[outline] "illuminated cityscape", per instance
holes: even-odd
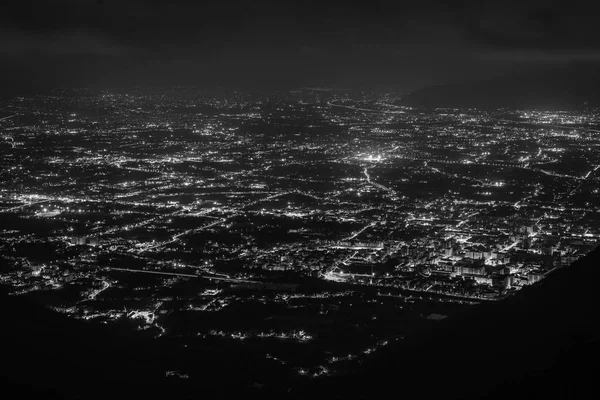
[[[219,0],[31,0],[4,3],[0,16],[0,267],[0,397],[54,400],[158,399],[373,400],[392,398],[411,400],[532,400],[593,398],[600,354],[600,317],[596,308],[600,267],[600,15],[594,3],[576,0],[424,0],[408,2],[385,0]]]
[[[599,111],[542,112],[529,110],[419,109],[403,106],[398,94],[305,88],[270,95],[235,92],[215,98],[179,89],[115,91],[56,91],[51,95],[17,97],[2,104],[2,168],[0,172],[0,281],[12,295],[25,297],[72,318],[126,326],[156,340],[177,339],[187,346],[207,339],[217,348],[237,343],[259,348],[260,358],[278,368],[285,380],[309,379],[338,374],[354,362],[386,347],[426,321],[439,320],[475,304],[497,301],[544,280],[547,275],[574,262],[594,248],[600,236],[599,150]],[[168,370],[166,376],[179,379],[195,378],[192,371]]]

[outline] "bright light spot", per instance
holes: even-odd
[[[375,162],[379,162],[385,159],[380,155],[376,155],[376,156],[371,154],[363,158],[364,161]]]

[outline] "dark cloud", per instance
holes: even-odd
[[[94,35],[86,32],[70,33],[58,33],[46,34],[34,33],[24,34],[21,32],[17,32],[10,35],[0,38],[0,49],[3,58],[28,57],[32,55],[53,57],[54,56],[109,56],[116,57],[133,55],[134,49],[125,45],[119,41],[114,40],[109,37],[102,35]]]
[[[226,82],[234,84],[279,82],[293,84],[307,82],[350,84],[391,84],[411,89],[425,84],[462,81],[496,74],[526,64],[548,64],[578,60],[595,61],[600,47],[595,10],[578,0],[550,1],[421,0],[408,3],[388,0],[343,2],[326,0],[266,1],[221,0],[200,2],[147,0],[56,0],[52,2],[21,1],[6,5],[0,16],[0,58],[17,78],[22,70],[23,80],[37,76],[38,81],[55,79],[56,84],[74,84],[122,82],[168,82],[186,83]]]
[[[480,59],[491,61],[534,64],[541,64],[550,66],[555,65],[579,63],[600,62],[600,50],[557,50],[518,49],[514,50],[497,50],[480,53]]]
[[[472,39],[487,46],[516,49],[537,49],[565,51],[569,49],[600,48],[600,32],[597,28],[597,20],[600,15],[597,6],[592,2],[573,0],[561,0],[557,1],[540,0],[536,1],[505,1],[501,2],[483,1],[476,7],[470,7],[464,17],[465,25]]]

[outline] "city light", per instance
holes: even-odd
[[[0,282],[11,295],[46,300],[50,309],[90,323],[113,325],[148,338],[175,343],[190,352],[201,342],[217,348],[260,348],[259,358],[297,380],[323,379],[361,362],[417,329],[421,321],[436,323],[476,304],[500,301],[545,280],[548,275],[586,255],[600,239],[600,162],[597,156],[600,139],[594,127],[600,117],[588,111],[485,110],[452,108],[419,110],[401,106],[399,95],[388,93],[361,94],[332,90],[303,88],[276,96],[239,92],[212,97],[202,94],[187,97],[179,89],[89,93],[59,93],[5,102],[11,115],[29,115],[27,124],[14,117],[0,121],[8,139],[0,163],[0,258],[6,267],[0,274]],[[168,379],[197,379],[186,367],[173,365],[161,370]]]

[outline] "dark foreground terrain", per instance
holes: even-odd
[[[546,280],[502,301],[478,306],[458,316],[433,324],[429,330],[404,340],[398,345],[376,355],[352,376],[324,382],[322,388],[316,389],[317,393],[332,392],[342,398],[364,398],[390,393],[399,397],[409,393],[409,398],[588,398],[599,391],[594,382],[599,352],[600,326],[598,322],[596,285],[598,280],[600,261],[600,248],[596,248],[593,252],[566,268],[555,271]]]
[[[588,398],[598,391],[593,380],[597,370],[599,330],[596,295],[600,248],[568,267],[554,272],[546,279],[501,302],[483,305],[442,321],[432,321],[430,326],[377,353],[348,376],[313,380],[314,384],[290,388],[248,389],[248,381],[261,366],[250,365],[242,350],[232,349],[230,354],[212,353],[210,347],[190,350],[176,344],[139,337],[127,329],[77,321],[12,296],[0,295],[2,359],[0,373],[3,393],[33,394],[47,398],[148,398],[196,398],[208,394],[277,396],[305,398],[371,398],[376,395],[411,398],[544,398],[551,395],[563,398]],[[195,365],[207,379],[192,381],[165,374],[173,362]],[[274,374],[278,371],[263,370],[259,373]]]

